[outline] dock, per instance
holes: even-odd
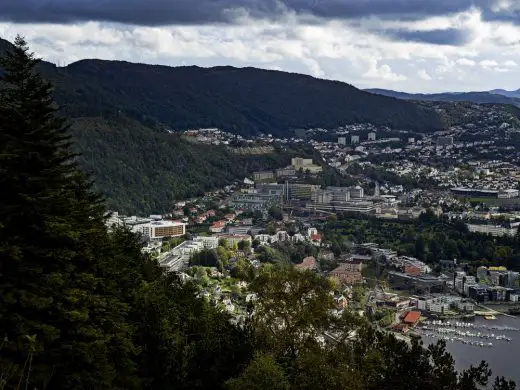
[[[477,305],[486,310],[476,310],[474,311],[475,315],[484,316],[484,317],[489,316],[503,315],[503,316],[511,318],[516,318],[516,316],[494,310],[481,304]]]

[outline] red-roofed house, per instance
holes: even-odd
[[[317,265],[316,260],[314,257],[310,256],[303,259],[302,263],[295,265],[295,268],[301,271],[308,270],[315,270],[317,269]]]
[[[415,276],[419,276],[421,273],[421,269],[415,265],[405,264],[404,267],[404,273],[408,275]]]
[[[310,237],[311,242],[313,242],[315,244],[320,244],[322,238],[320,234],[312,234]]]
[[[210,232],[215,233],[220,233],[223,231],[226,224],[226,221],[224,221],[220,220],[222,221],[217,221],[213,223],[213,225],[209,228]]]
[[[408,311],[410,312],[405,312],[402,320],[404,324],[406,324],[412,326],[416,325],[419,320],[421,316],[421,313],[417,311]]]

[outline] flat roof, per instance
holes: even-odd
[[[218,234],[217,237],[220,238],[237,238],[248,239],[252,237],[250,235],[236,234]]]
[[[181,222],[175,221],[152,221],[154,222],[150,222],[148,225],[156,226],[160,227],[160,226],[164,227],[175,226],[181,226],[186,224]]]
[[[483,189],[475,188],[456,187],[450,189],[453,191],[461,191],[470,192],[474,191],[486,193],[497,193],[500,191],[498,190]]]
[[[416,311],[409,311],[405,316],[403,320],[406,323],[415,323],[420,319],[421,313]]]

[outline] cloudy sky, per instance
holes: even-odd
[[[416,92],[489,90],[495,88],[520,89],[520,0],[0,0],[0,37],[11,40],[18,34],[24,35],[38,55],[61,66],[85,58],[113,59],[155,64],[212,66],[218,65],[251,66],[309,74],[318,77],[345,81],[361,88],[374,87]]]

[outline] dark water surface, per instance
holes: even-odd
[[[515,381],[520,390],[520,331],[494,330],[484,330],[480,329],[474,330],[466,329],[475,332],[484,332],[505,335],[513,340],[509,342],[490,340],[484,340],[485,342],[492,341],[494,346],[491,348],[483,348],[457,342],[447,342],[447,349],[453,356],[456,362],[456,368],[459,370],[467,369],[472,364],[476,366],[483,360],[487,362],[492,372],[492,384],[495,376],[504,376]],[[515,328],[520,328],[520,318],[510,318],[498,315],[496,320],[486,320],[481,317],[477,317],[473,320],[464,320],[464,322],[471,322],[475,324],[494,326],[505,326]],[[424,343],[429,343],[436,340],[425,337],[423,339]]]

